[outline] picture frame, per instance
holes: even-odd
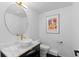
[[[53,15],[47,16],[47,33],[55,34],[59,34],[60,32],[60,14],[55,14]]]

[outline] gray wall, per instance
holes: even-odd
[[[70,7],[66,7],[59,9],[54,10],[44,13],[40,14],[39,18],[40,22],[39,27],[40,27],[39,32],[39,36],[41,40],[41,43],[42,41],[45,45],[46,44],[50,46],[52,50],[54,50],[58,51],[60,56],[74,56],[73,45],[73,39],[74,41],[73,36],[73,31],[72,27],[73,29],[72,25],[73,27],[72,23],[73,25],[72,20],[73,22],[72,17],[72,6],[68,6]],[[59,13],[60,15],[60,34],[48,34],[46,31],[46,17],[50,15],[56,14]],[[65,42],[62,44],[56,43],[60,41],[61,41]]]
[[[74,38],[74,49],[79,50],[79,9],[78,5],[79,7],[79,2],[75,2],[74,4],[73,2],[73,28],[74,34],[73,32]],[[78,55],[79,57],[79,54]]]

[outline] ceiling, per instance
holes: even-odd
[[[29,8],[34,10],[38,12],[39,13],[41,13],[53,10],[60,8],[61,8],[72,5],[72,2],[29,2],[25,3]]]

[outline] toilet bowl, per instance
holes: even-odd
[[[42,57],[46,57],[47,54],[49,50],[49,46],[42,44],[40,46],[40,56]]]

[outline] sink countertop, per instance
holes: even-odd
[[[30,50],[37,45],[41,43],[37,41],[32,41],[32,44],[28,46],[24,47],[22,47],[18,44],[15,44],[5,48],[2,48],[1,51],[3,53],[8,57],[17,57]]]

